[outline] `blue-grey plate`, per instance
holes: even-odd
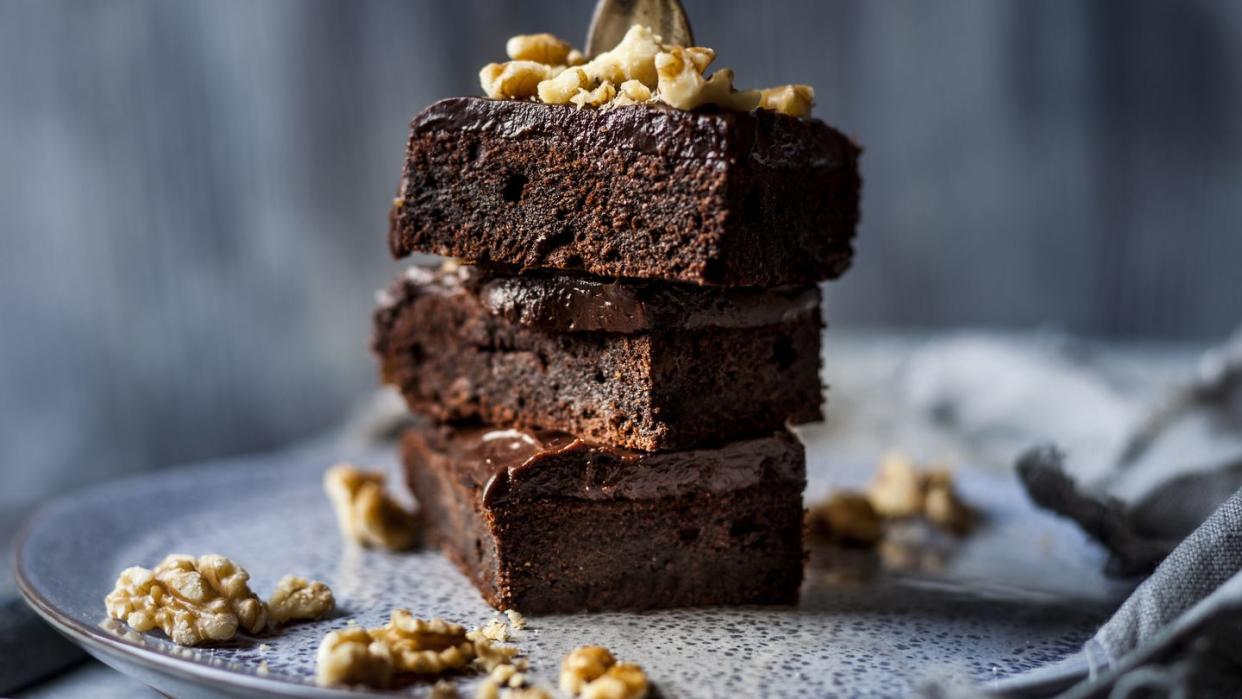
[[[461,574],[436,552],[397,554],[364,550],[342,542],[320,484],[323,469],[343,457],[396,472],[391,452],[342,453],[321,448],[277,455],[207,463],[94,487],[50,503],[30,521],[16,548],[16,577],[26,599],[49,623],[105,663],[173,696],[356,696],[365,690],[329,690],[313,686],[315,650],[323,634],[354,621],[367,626],[382,625],[393,607],[477,626],[495,615]],[[959,480],[964,496],[986,513],[986,525],[960,543],[912,530],[898,537],[909,545],[890,545],[883,554],[815,552],[797,608],[724,608],[534,617],[514,641],[527,653],[537,685],[555,688],[560,659],[570,648],[589,643],[608,646],[618,657],[641,663],[664,696],[888,696],[905,694],[929,679],[960,678],[987,684],[1065,658],[1077,649],[1126,589],[1098,574],[1103,557],[1074,527],[1034,510],[1010,477],[968,473]],[[328,582],[340,608],[329,620],[292,626],[278,634],[199,649],[178,648],[158,634],[140,636],[105,618],[103,600],[120,570],[131,565],[151,566],[170,553],[224,553],[250,570],[254,590],[265,597],[281,575],[294,573]],[[864,481],[869,464],[818,449],[809,439],[810,494]],[[463,696],[471,696],[478,677],[455,677]],[[405,694],[426,693],[425,683],[395,690]]]

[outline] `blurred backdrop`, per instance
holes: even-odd
[[[400,170],[407,120],[438,97],[478,92],[477,69],[500,58],[509,35],[547,30],[581,42],[591,2],[468,0],[2,0],[0,7],[0,505],[35,501],[58,489],[186,460],[274,447],[337,423],[377,382],[366,348],[373,294],[399,268],[385,252],[385,216]],[[828,316],[835,328],[1051,327],[1111,340],[1222,338],[1242,317],[1242,4],[1228,0],[845,0],[825,1],[687,0],[698,41],[719,50],[718,65],[734,67],[743,87],[802,81],[817,88],[817,115],[855,136],[865,146],[863,219],[855,269],[828,290]]]

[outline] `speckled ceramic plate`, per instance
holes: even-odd
[[[362,550],[342,543],[319,483],[324,468],[339,457],[396,469],[389,452],[345,454],[319,449],[258,458],[209,463],[94,488],[53,502],[30,522],[16,550],[18,582],[30,604],[54,626],[104,662],[174,697],[269,695],[333,696],[359,693],[313,686],[314,652],[322,635],[353,620],[367,626],[380,625],[394,606],[475,626],[495,615],[463,577],[438,553],[393,554]],[[595,642],[645,667],[663,696],[888,696],[904,694],[928,678],[955,675],[986,684],[1062,658],[1077,649],[1125,589],[1098,575],[1102,556],[1071,526],[1034,510],[1010,479],[980,474],[960,479],[965,497],[985,511],[988,523],[972,537],[957,543],[909,530],[879,554],[815,552],[797,608],[725,608],[535,617],[515,641],[529,657],[537,684],[554,688],[561,656],[575,646]],[[335,591],[340,610],[322,622],[292,626],[277,635],[191,650],[177,648],[158,634],[139,637],[118,624],[104,624],[103,598],[120,570],[129,565],[151,566],[169,552],[225,554],[250,570],[254,589],[265,597],[282,574],[295,573],[326,581]],[[870,466],[818,449],[809,434],[810,495],[865,480]],[[455,678],[464,696],[471,696],[478,677]],[[397,691],[417,695],[428,689],[416,683]]]

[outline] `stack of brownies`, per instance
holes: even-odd
[[[785,426],[821,419],[819,281],[837,277],[849,266],[858,211],[858,149],[848,138],[821,122],[769,112],[685,111],[650,104],[602,110],[524,101],[458,97],[433,104],[414,119],[400,191],[391,216],[390,247],[397,258],[421,251],[469,261],[408,269],[381,298],[373,342],[384,381],[397,387],[418,419],[401,440],[408,480],[423,510],[427,537],[461,568],[493,606],[538,612],[794,602],[802,578],[805,457],[801,443]]]

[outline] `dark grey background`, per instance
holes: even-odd
[[[269,448],[337,422],[376,381],[366,347],[372,294],[397,268],[384,251],[385,212],[395,187],[408,117],[438,96],[477,92],[476,72],[483,62],[501,59],[506,36],[545,29],[580,41],[590,13],[590,2],[222,0],[0,0],[0,504],[30,502],[62,487],[205,456]],[[806,81],[819,91],[817,113],[866,145],[864,216],[856,268],[827,294],[833,327],[1050,326],[1106,338],[1213,339],[1228,333],[1242,314],[1242,2],[1200,0],[865,0],[801,2],[686,2],[700,43],[714,47],[747,87]]]

